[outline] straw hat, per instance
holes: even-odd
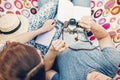
[[[27,32],[28,28],[29,25],[28,20],[27,18],[21,15],[11,14],[5,14],[4,16],[0,17],[0,41],[8,40],[9,39],[21,33],[26,32]]]

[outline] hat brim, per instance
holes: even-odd
[[[2,34],[0,34],[0,41],[4,41],[8,40],[12,38],[16,38],[14,37],[22,33],[27,32],[29,26],[29,22],[27,18],[21,15],[17,15],[20,21],[21,21],[21,25],[19,29],[15,32],[8,35]]]

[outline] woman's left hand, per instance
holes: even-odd
[[[51,19],[50,19],[46,21],[45,21],[42,27],[41,27],[44,32],[49,31],[53,29],[55,25],[55,21]]]

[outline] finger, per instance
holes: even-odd
[[[94,19],[90,16],[84,16],[80,19],[85,21],[88,20],[86,21],[91,20],[92,20]]]
[[[52,20],[47,20],[45,23],[52,25],[55,24],[55,21],[51,19]]]
[[[56,50],[59,50],[62,46],[63,48],[64,43],[65,44],[63,40],[55,40],[52,44]]]
[[[59,51],[60,52],[61,52],[65,51],[68,47],[69,46],[65,44],[64,47],[60,48]]]
[[[93,80],[101,80],[97,78],[95,79]]]
[[[83,23],[79,22],[78,25],[79,25],[86,29],[90,29],[91,27],[91,26],[85,23]]]
[[[65,42],[63,41],[61,41],[55,45],[57,51],[58,50],[59,52],[59,48],[60,49],[65,46]]]
[[[64,47],[60,49],[59,48],[59,52],[63,52],[68,48]]]
[[[62,41],[60,40],[55,40],[51,43],[55,46],[57,45]]]
[[[91,17],[86,17],[88,16],[84,17],[80,20],[79,19],[78,23],[83,23],[88,25],[92,25],[94,21],[93,20]]]

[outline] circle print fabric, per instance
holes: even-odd
[[[37,13],[38,7],[36,4],[37,4],[37,0],[0,0],[0,16],[1,16],[5,14],[13,14],[22,15],[28,18],[28,19]]]
[[[116,48],[120,49],[120,0],[91,0],[91,8],[92,14],[91,14],[94,20],[100,25],[102,26],[100,27],[104,27],[105,31],[106,29],[108,33],[109,32],[112,39],[116,46]],[[91,37],[94,35],[89,36],[90,38],[91,41]],[[92,40],[92,41],[96,41],[94,40],[96,39]],[[95,43],[96,45],[96,42]]]

